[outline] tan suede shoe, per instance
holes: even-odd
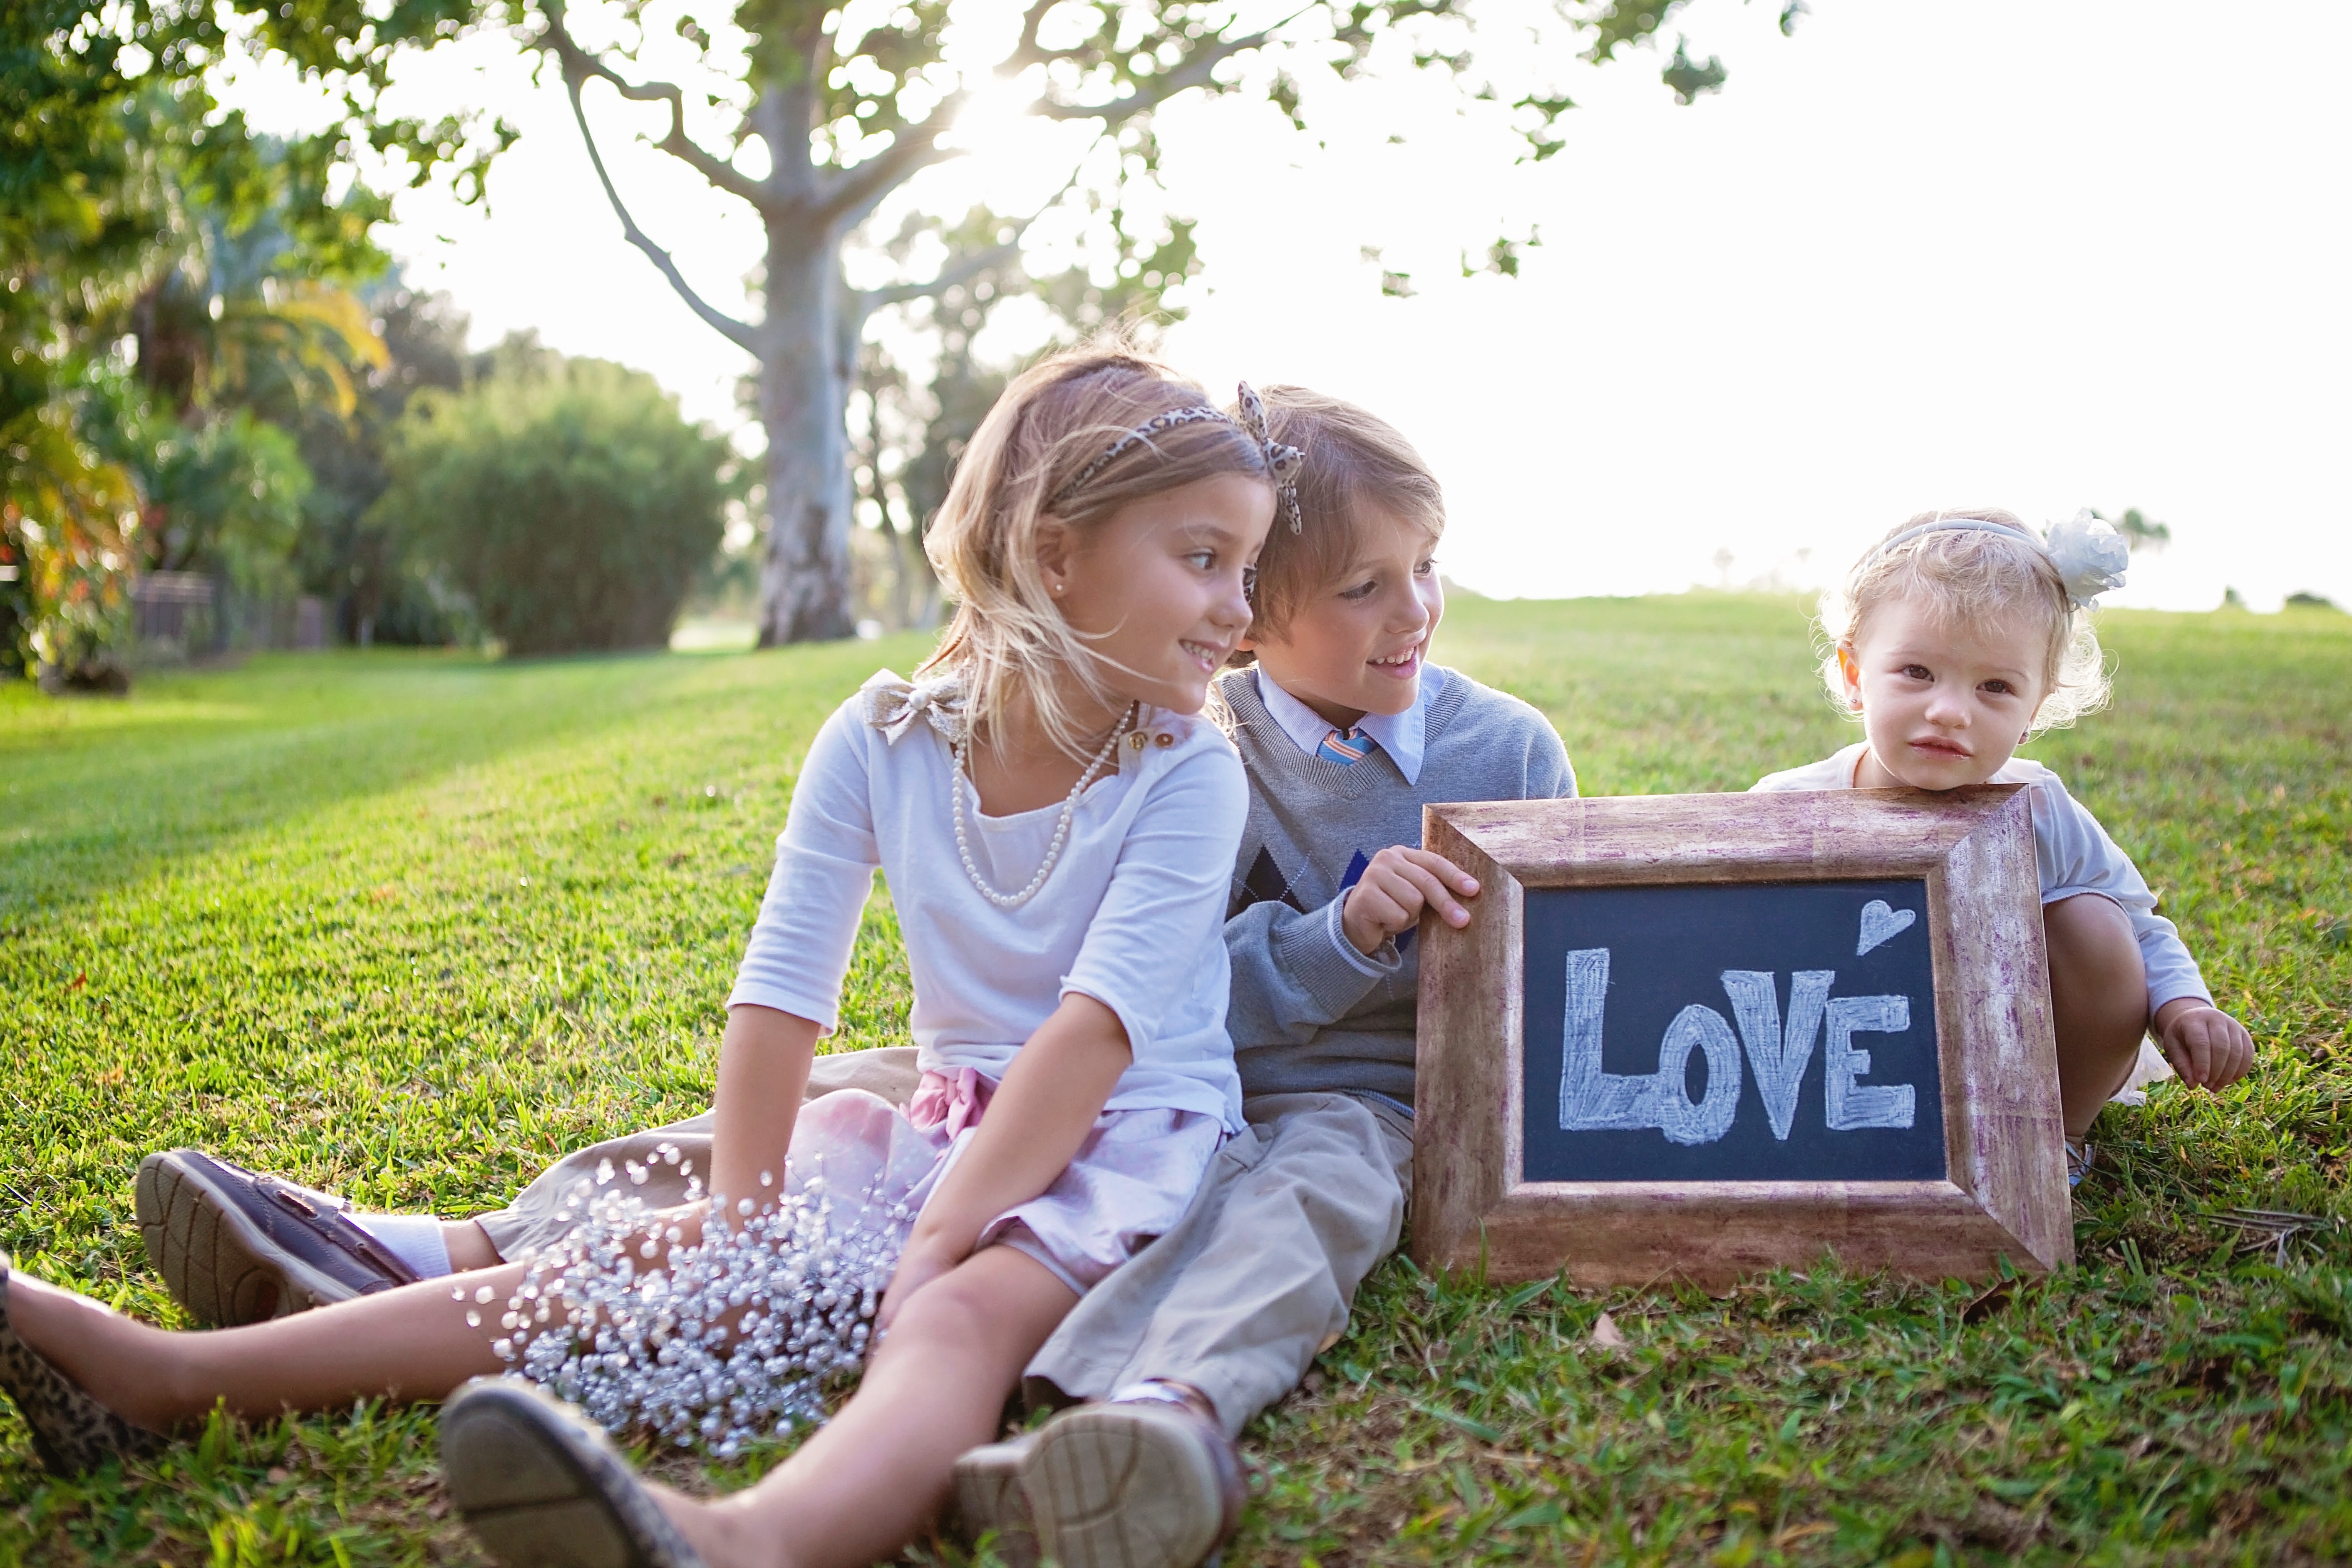
[[[1062,1568],[1195,1568],[1211,1560],[1239,1524],[1244,1496],[1239,1456],[1220,1424],[1192,1405],[1174,1399],[1123,1397],[1080,1406],[1055,1417],[1037,1433],[1022,1464],[1022,1485],[1043,1553]]]
[[[446,1404],[439,1423],[441,1468],[449,1496],[486,1552],[509,1568],[704,1568],[703,1560],[672,1525],[601,1429],[578,1411],[530,1384],[509,1378],[475,1378]]]
[[[1037,1436],[1032,1433],[971,1450],[958,1458],[953,1468],[954,1502],[960,1531],[977,1551],[991,1551],[1004,1568],[1037,1568],[1042,1559],[1037,1536],[1021,1474]]]

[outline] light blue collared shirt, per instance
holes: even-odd
[[[1357,726],[1388,753],[1408,784],[1416,784],[1425,752],[1427,710],[1442,689],[1445,675],[1440,668],[1424,662],[1419,676],[1417,702],[1397,714],[1365,714]],[[1259,698],[1286,735],[1306,753],[1313,756],[1334,726],[1260,669],[1255,671]]]

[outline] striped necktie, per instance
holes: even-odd
[[[1360,728],[1351,728],[1344,731],[1333,728],[1319,743],[1314,755],[1319,759],[1344,766],[1350,765],[1363,759],[1376,743]]]

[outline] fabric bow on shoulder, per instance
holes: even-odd
[[[951,744],[961,739],[966,720],[965,695],[960,676],[952,674],[924,681],[909,681],[887,669],[876,672],[861,689],[868,697],[867,719],[894,746],[920,717],[941,737]]]

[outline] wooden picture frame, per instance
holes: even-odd
[[[1478,878],[1482,889],[1465,931],[1425,917],[1421,929],[1415,1173],[1409,1253],[1423,1268],[1478,1268],[1498,1282],[1565,1275],[1580,1286],[1642,1285],[1683,1280],[1713,1289],[1775,1267],[1809,1268],[1831,1252],[1847,1267],[1927,1278],[1987,1278],[2003,1265],[2032,1274],[2072,1263],[2073,1237],[2029,796],[2020,785],[1987,785],[1937,794],[1909,790],[1633,796],[1427,806],[1423,844]],[[1528,899],[1548,889],[1776,888],[1892,879],[1923,883],[1945,1168],[1922,1179],[1564,1180],[1527,1180],[1529,1121],[1527,947]],[[1570,1086],[1562,1066],[1558,1121],[1570,1124]],[[1576,955],[1569,955],[1569,1008],[1576,1007]]]

